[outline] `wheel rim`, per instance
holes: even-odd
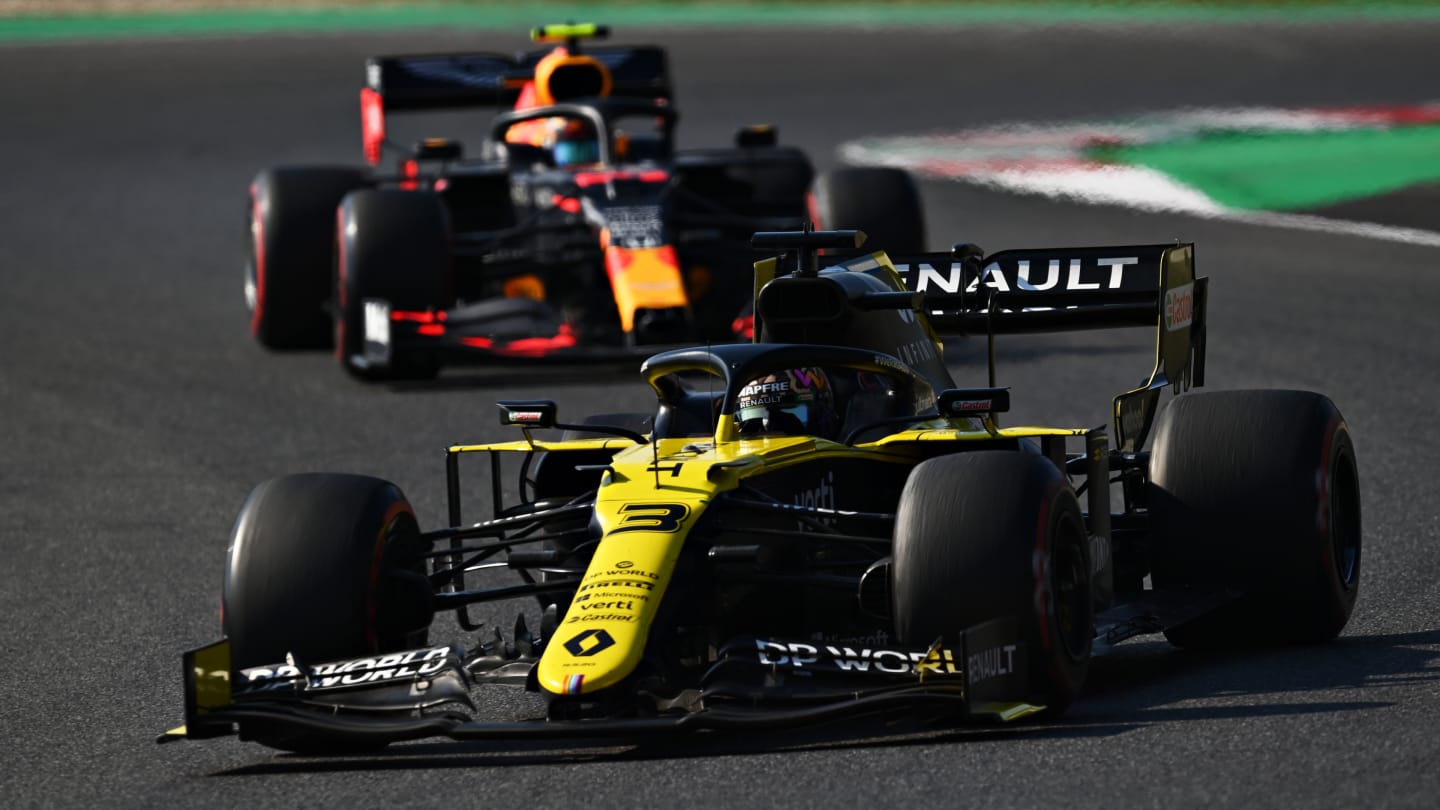
[[[1353,462],[1345,455],[1336,466],[1329,495],[1330,537],[1335,570],[1341,584],[1347,589],[1353,588],[1358,575],[1361,541],[1358,483],[1358,478]]]
[[[1054,596],[1056,627],[1063,650],[1073,660],[1081,660],[1087,655],[1092,637],[1090,579],[1083,549],[1083,533],[1077,531],[1074,526],[1066,522],[1057,534],[1052,561],[1052,592]]]

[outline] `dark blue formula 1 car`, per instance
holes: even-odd
[[[771,126],[744,126],[730,148],[679,150],[674,140],[677,121],[665,50],[654,46],[582,46],[582,41],[607,34],[603,26],[571,25],[537,28],[533,37],[554,47],[513,57],[489,52],[370,58],[360,101],[365,155],[372,168],[286,167],[260,172],[250,187],[246,297],[253,337],[271,349],[333,348],[343,368],[365,379],[425,378],[450,362],[643,356],[660,346],[748,338],[752,253],[745,239],[757,229],[794,227],[816,214],[829,226],[864,227],[900,250],[921,250],[924,237],[918,192],[907,174],[894,169],[846,168],[815,178],[809,159],[797,148],[779,146]],[[396,172],[378,171],[384,150],[400,148],[386,136],[390,114],[486,107],[510,108],[488,124],[476,159],[454,140],[423,139],[402,151]]]

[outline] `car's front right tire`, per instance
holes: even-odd
[[[330,317],[326,311],[335,245],[333,234],[335,211],[342,198],[350,191],[365,187],[369,182],[363,170],[343,167],[285,167],[262,171],[250,184],[246,235],[245,294],[251,334],[261,345],[274,350],[326,349],[331,345]]]
[[[338,363],[351,375],[364,380],[412,380],[433,378],[440,369],[439,359],[434,352],[392,350],[388,364],[377,365],[366,362],[366,299],[385,301],[392,311],[438,312],[449,307],[453,300],[450,260],[450,225],[446,206],[434,192],[366,189],[347,195],[340,204],[336,234],[338,244],[335,269],[335,346]]]
[[[313,663],[423,646],[431,617],[429,584],[425,574],[423,547],[415,514],[399,489],[387,481],[358,475],[313,473],[284,476],[261,483],[250,493],[236,520],[228,549],[223,591],[222,629],[230,642],[233,665],[238,669],[280,662],[290,653],[303,662]]]
[[[235,523],[227,555],[222,601],[222,625],[235,671],[293,660],[309,665],[425,646],[433,613],[433,590],[425,574],[424,549],[414,512],[397,486],[378,479],[344,474],[300,474],[271,479],[257,486],[246,500]],[[323,734],[255,720],[241,723],[241,737],[278,749],[307,753],[339,753],[383,747],[372,743],[339,743]]]

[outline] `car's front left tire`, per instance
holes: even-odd
[[[959,632],[995,620],[1014,619],[1017,641],[1024,645],[1027,676],[1022,699],[1057,716],[1073,702],[1087,673],[1094,633],[1089,546],[1079,504],[1063,473],[1044,456],[1012,451],[976,451],[943,456],[923,462],[913,469],[902,493],[896,519],[892,571],[892,611],[899,639],[911,649],[926,649],[940,639],[953,640]]]

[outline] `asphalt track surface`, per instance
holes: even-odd
[[[1202,657],[1144,638],[1095,663],[1085,697],[1060,725],[889,732],[873,725],[714,740],[591,747],[409,744],[376,758],[301,759],[230,740],[156,747],[154,734],[180,721],[179,651],[214,639],[223,550],[234,513],[256,481],[299,470],[347,470],[389,477],[407,490],[427,526],[443,520],[441,448],[449,441],[498,439],[493,398],[554,397],[565,414],[646,408],[648,396],[627,370],[464,372],[423,388],[366,387],[345,379],[326,355],[268,355],[247,338],[241,300],[240,247],[244,184],[262,165],[358,158],[355,94],[362,57],[373,52],[515,46],[513,37],[411,35],[17,46],[0,49],[0,152],[6,156],[0,210],[0,627],[0,796],[7,805],[341,806],[672,806],[1431,807],[1440,791],[1440,583],[1434,479],[1434,403],[1440,400],[1440,252],[1427,248],[998,195],[947,183],[924,186],[932,244],[971,240],[989,248],[1193,240],[1211,284],[1210,387],[1295,387],[1328,391],[1349,418],[1361,462],[1366,542],[1362,594],[1351,625],[1337,643],[1309,648]],[[687,143],[720,144],[738,122],[769,121],[827,166],[839,141],[860,136],[1005,122],[1119,115],[1187,105],[1343,105],[1431,100],[1440,25],[1351,25],[1322,27],[985,28],[967,31],[669,33]],[[1001,383],[1014,387],[1015,423],[1050,419],[1090,426],[1105,422],[1109,397],[1149,371],[1144,332],[1011,339],[1001,343]],[[950,353],[961,379],[984,380],[979,351],[960,345]]]

